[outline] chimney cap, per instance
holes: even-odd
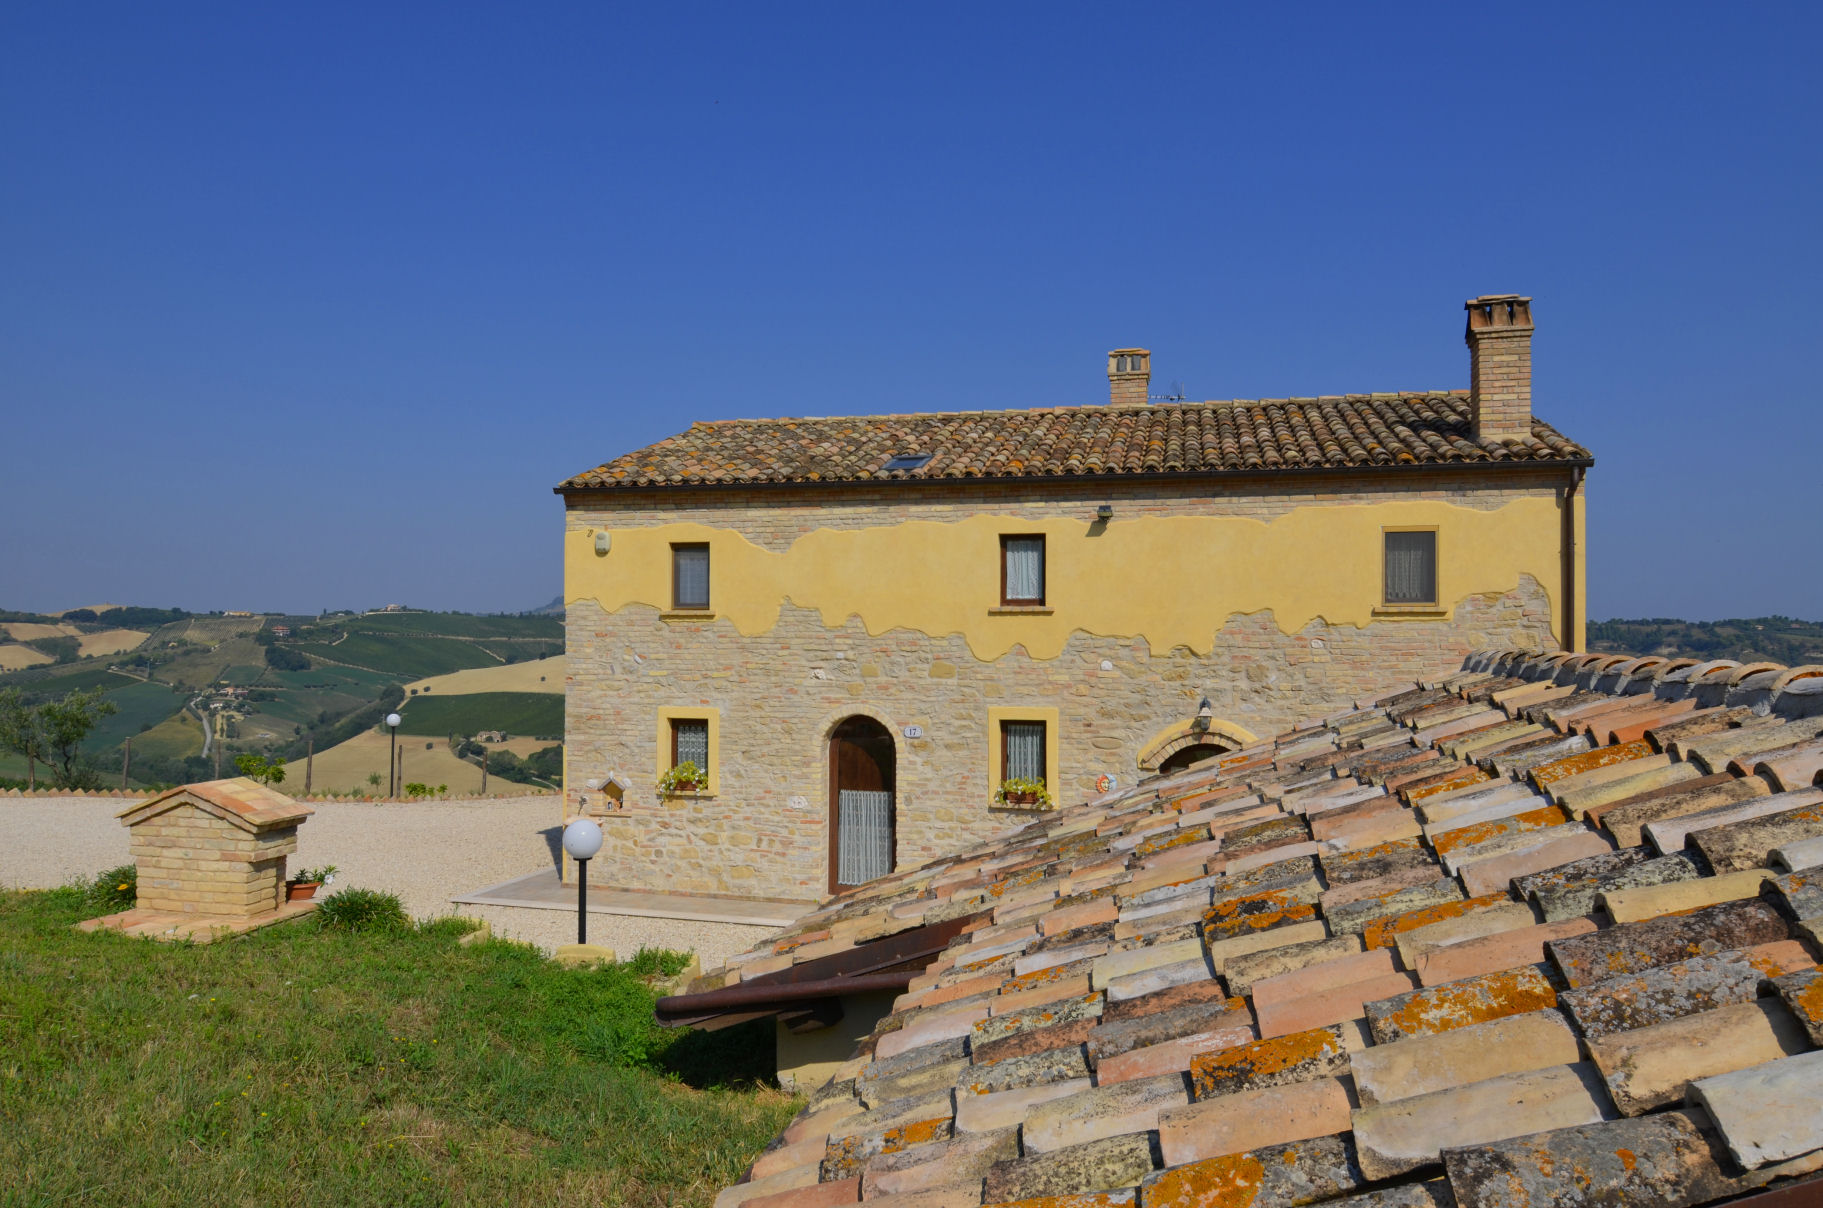
[[[1501,330],[1528,331],[1534,327],[1529,308],[1532,297],[1515,294],[1497,294],[1478,297],[1465,302],[1467,321],[1465,335],[1480,331]]]

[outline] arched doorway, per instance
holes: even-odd
[[[882,724],[871,717],[856,715],[843,720],[832,730],[829,746],[830,817],[829,832],[829,888],[831,893],[890,874],[895,863],[895,781],[896,753],[892,736]]]
[[[1184,770],[1194,765],[1227,752],[1229,747],[1212,743],[1198,743],[1179,749],[1162,762],[1157,769],[1158,774],[1165,775]]]

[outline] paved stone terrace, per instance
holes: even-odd
[[[1331,1203],[1376,1206],[1702,1204],[1785,1187],[1823,1171],[1823,793],[1823,670],[1582,655],[1486,654],[1453,678],[1370,702],[1190,771],[1071,809],[1008,836],[852,892],[691,987],[694,992],[774,976],[873,939],[960,916],[972,920],[763,1157],[716,1201],[719,1208],[821,1208],[860,1201],[886,1208],[956,1208],[987,1203],[1107,1208]]]

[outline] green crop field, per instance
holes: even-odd
[[[334,619],[334,623],[354,632],[436,635],[469,638],[535,638],[562,643],[564,636],[563,622],[557,618],[546,616],[488,616],[454,613],[396,613]]]
[[[560,739],[564,732],[564,697],[548,693],[507,693],[503,692],[412,698],[401,710],[401,731],[410,735],[442,736],[452,733],[470,735],[483,730],[499,730],[514,735]]]
[[[295,647],[309,655],[389,674],[402,679],[417,679],[473,667],[497,665],[498,661],[467,641],[440,637],[414,637],[350,633],[345,640],[335,644],[299,643]]]
[[[132,683],[117,690],[108,692],[105,698],[119,710],[114,715],[101,719],[83,745],[83,750],[91,754],[100,754],[118,749],[125,739],[139,734],[149,724],[154,727],[178,713],[185,699],[166,685],[154,683]]]
[[[0,688],[17,687],[30,698],[60,697],[72,691],[98,688],[108,691],[139,682],[132,677],[108,671],[105,667],[99,666],[58,675],[34,674],[35,669],[0,677]]]
[[[475,645],[503,661],[512,662],[530,661],[562,654],[564,650],[564,641],[559,638],[552,640],[478,640]]]
[[[201,753],[203,746],[203,732],[196,720],[187,713],[179,712],[146,732],[133,736],[133,755],[136,763],[142,759],[179,759]]]

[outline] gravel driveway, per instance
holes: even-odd
[[[397,893],[413,918],[457,913],[449,898],[555,865],[560,832],[560,806],[552,795],[453,802],[313,802],[315,813],[299,830],[299,851],[289,862],[292,868],[335,863],[339,868],[336,887],[368,887]],[[127,832],[115,816],[131,802],[131,798],[0,798],[0,888],[51,888],[131,861]],[[590,939],[628,957],[642,945],[697,951],[705,968],[713,968],[770,933],[772,928],[590,914]],[[488,920],[496,935],[534,943],[548,951],[575,938],[575,915],[562,911],[467,905],[459,912]]]

